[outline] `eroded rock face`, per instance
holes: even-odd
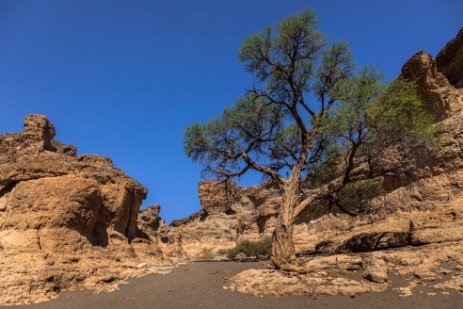
[[[438,70],[436,62],[432,56],[423,51],[420,51],[411,57],[402,68],[401,77],[412,80],[416,80],[418,85],[419,91],[425,103],[425,107],[428,112],[435,117],[435,121],[440,121],[461,110],[461,106],[457,97],[459,92],[454,88],[445,75]]]
[[[207,180],[199,183],[198,188],[198,193],[201,204],[204,211],[208,214],[217,214],[224,213],[231,210],[234,203],[237,197],[236,187],[236,183],[233,181]]]
[[[201,259],[211,254],[215,259],[226,258],[227,250],[236,246],[237,242],[244,240],[256,241],[266,237],[270,237],[275,224],[281,199],[281,188],[269,181],[258,186],[246,187],[237,187],[235,182],[231,180],[225,182],[220,180],[207,180],[200,183],[198,187],[198,193],[203,209],[187,218],[173,221],[170,226],[163,226],[159,229],[160,245],[166,257],[173,260],[192,259]]]
[[[120,279],[150,271],[134,267],[142,262],[147,262],[152,266],[162,262],[162,256],[154,238],[147,236],[140,238],[137,219],[141,203],[147,192],[143,186],[115,167],[109,158],[92,155],[76,155],[76,147],[53,140],[56,128],[44,115],[28,115],[25,120],[24,129],[21,133],[0,135],[0,304],[12,304],[42,301],[56,296],[60,292],[86,288],[104,288]]]
[[[152,232],[158,230],[158,229],[162,223],[160,218],[159,215],[161,209],[160,205],[153,205],[141,210],[140,211],[138,217],[138,227],[141,232],[151,233]]]

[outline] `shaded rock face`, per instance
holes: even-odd
[[[457,36],[446,45],[439,53],[436,58],[437,65],[438,71],[443,73],[451,84],[452,84],[457,88],[463,88],[463,27],[459,32]]]
[[[153,205],[141,210],[140,210],[137,223],[138,225],[139,231],[149,233],[155,231],[160,227],[161,221],[159,214],[161,209],[160,205]]]
[[[84,288],[97,288],[146,270],[131,268],[143,261],[159,263],[162,257],[154,240],[148,236],[141,238],[137,223],[138,212],[147,192],[144,187],[114,166],[109,158],[92,155],[76,155],[76,147],[53,140],[56,128],[44,115],[28,115],[25,120],[23,133],[0,135],[0,278],[0,304],[29,303],[55,297],[59,292]]]

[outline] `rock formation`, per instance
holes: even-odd
[[[206,180],[199,183],[198,188],[198,193],[203,209],[187,218],[173,221],[169,226],[165,225],[160,228],[158,232],[160,240],[159,242],[163,252],[167,258],[175,260],[192,259],[202,259],[206,252],[211,252],[216,259],[225,258],[227,250],[236,246],[237,242],[244,240],[256,241],[271,236],[278,213],[279,204],[281,200],[281,189],[270,182],[267,182],[257,186],[247,187],[237,187],[235,182],[231,180],[226,181],[218,180]]]
[[[104,289],[121,279],[156,270],[150,267],[162,263],[162,256],[154,238],[150,237],[137,228],[137,219],[140,205],[148,192],[143,186],[115,167],[109,158],[92,155],[76,155],[76,147],[69,145],[64,145],[54,139],[55,127],[44,115],[27,115],[22,133],[0,135],[0,305],[36,302],[55,297],[60,292],[86,288]],[[145,262],[145,267],[135,267]]]

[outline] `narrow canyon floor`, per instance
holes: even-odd
[[[178,266],[171,273],[164,275],[150,275],[128,280],[126,284],[121,284],[116,292],[95,294],[90,291],[64,293],[54,300],[43,303],[0,308],[28,309],[61,308],[90,308],[94,309],[137,308],[325,308],[354,308],[358,309],[367,308],[459,308],[463,306],[463,296],[452,293],[433,293],[424,286],[420,285],[413,288],[411,296],[406,296],[409,283],[403,279],[392,276],[392,285],[386,292],[346,296],[262,296],[252,296],[229,291],[225,287],[229,278],[246,269],[265,267],[265,262],[193,262]]]

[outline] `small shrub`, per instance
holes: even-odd
[[[342,188],[338,195],[337,205],[349,213],[354,214],[367,213],[371,211],[369,204],[370,200],[385,193],[382,183],[375,179],[369,179],[371,180],[366,180],[349,184]]]
[[[238,247],[234,247],[236,248],[232,248],[228,250],[226,254],[227,258],[232,259],[236,257],[240,251],[239,251]]]
[[[213,249],[207,248],[203,248],[199,256],[200,259],[209,260],[215,259],[214,258],[214,254],[212,250]]]
[[[256,242],[246,240],[241,242],[234,248],[228,250],[227,255],[228,258],[234,258],[240,253],[244,253],[248,257],[261,255],[270,256],[271,252],[272,245],[272,241],[270,237],[266,237],[261,240]]]
[[[222,256],[227,254],[229,250],[230,249],[223,248],[221,248],[216,251],[217,255]]]

